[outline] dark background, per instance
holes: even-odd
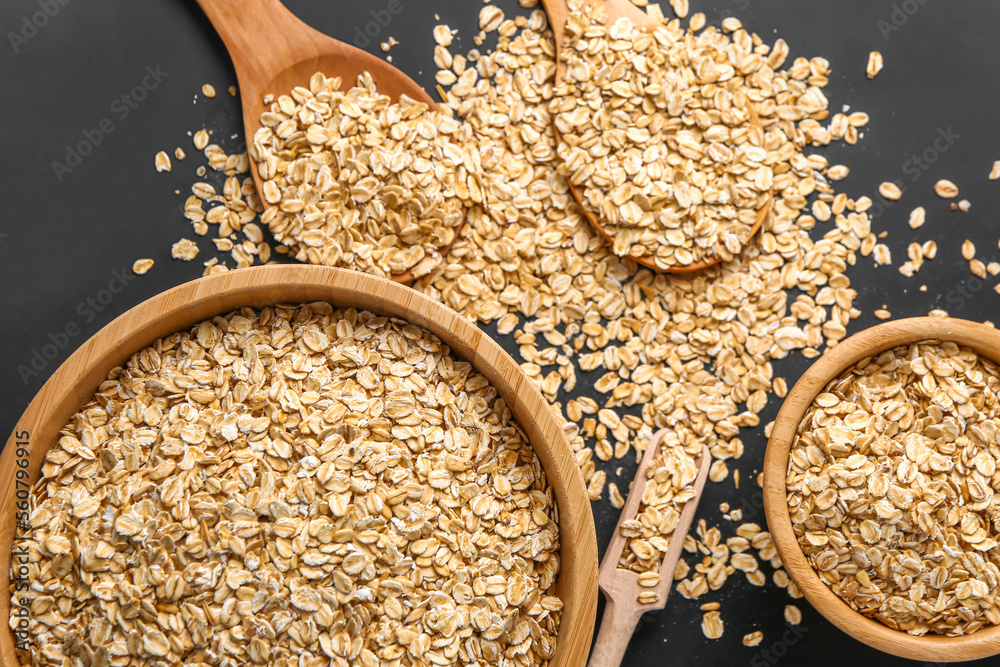
[[[108,1],[6,0],[0,4],[0,93],[0,342],[0,431],[6,435],[48,375],[82,342],[119,314],[165,289],[201,276],[202,262],[215,255],[210,239],[195,237],[180,210],[204,158],[194,150],[188,133],[207,126],[216,141],[232,152],[242,145],[239,102],[225,91],[236,79],[221,43],[193,0]],[[870,113],[871,122],[856,147],[840,144],[820,150],[833,163],[847,164],[852,174],[836,188],[854,197],[876,194],[878,183],[892,179],[906,187],[904,198],[875,217],[874,231],[887,231],[894,265],[878,268],[862,257],[849,272],[864,314],[849,331],[877,323],[871,312],[887,304],[894,318],[923,315],[935,307],[977,322],[998,316],[997,279],[978,280],[970,274],[959,250],[963,239],[973,239],[984,262],[998,256],[996,224],[1000,184],[986,180],[993,159],[1000,159],[997,133],[1000,3],[861,0],[691,0],[691,12],[704,11],[712,24],[732,14],[769,43],[783,36],[794,56],[825,56],[834,69],[826,92],[833,114],[845,106]],[[754,589],[739,574],[721,590],[691,602],[674,593],[665,611],[646,615],[625,658],[625,665],[817,665],[912,665],[855,642],[825,621],[805,600],[794,601],[773,584]],[[396,37],[392,60],[428,89],[434,89],[431,28],[440,21],[460,30],[451,52],[464,54],[473,44],[480,2],[401,0],[403,8],[367,47],[380,57],[379,42]],[[729,465],[742,471],[741,491],[733,491],[732,478],[709,487],[698,514],[730,536],[733,528],[718,511],[720,501],[744,508],[744,519],[764,523],[760,491],[753,483],[766,447],[761,428],[743,433],[746,455]],[[387,1],[287,0],[289,8],[317,29],[349,42]],[[100,127],[103,118],[114,126],[72,172],[57,178],[51,163],[66,162],[67,149]],[[911,279],[898,274],[909,242],[936,239],[940,253]],[[148,66],[168,74],[125,119],[115,100],[142,83]],[[973,205],[970,213],[952,212],[931,190],[938,178],[952,179]],[[700,603],[719,601],[726,631],[721,640],[707,641],[700,631]],[[926,170],[915,169],[911,157],[931,148],[940,131],[958,137]],[[198,240],[203,251],[196,262],[171,261],[169,246],[183,236]],[[600,544],[608,540],[618,513],[605,500],[595,505]],[[168,173],[155,173],[153,154],[180,146],[189,154]],[[776,363],[777,372],[793,383],[809,363],[797,356]],[[781,614],[787,603],[797,603],[804,615],[798,633],[789,633]],[[881,50],[886,67],[874,82],[864,76],[868,52]],[[918,204],[927,207],[928,224],[914,232],[907,227],[908,212]],[[157,262],[148,274],[127,281],[133,261],[146,256]],[[742,647],[742,635],[760,629],[765,637],[759,648]],[[219,96],[208,101],[199,94],[203,83],[213,83]],[[773,397],[761,421],[772,420],[779,403]],[[519,7],[511,0],[497,2],[509,15]],[[118,272],[127,279],[111,284],[119,293],[105,292]],[[611,462],[624,467],[627,481],[635,463]],[[40,370],[29,374],[33,357]]]

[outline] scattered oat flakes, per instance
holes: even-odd
[[[870,79],[874,79],[883,68],[884,63],[882,54],[878,51],[872,51],[869,55],[866,70],[867,77]]]
[[[711,611],[704,614],[701,625],[704,636],[709,639],[718,639],[724,634],[724,625],[721,619],[719,611]]]
[[[916,207],[910,214],[908,223],[911,229],[916,229],[921,227],[925,224],[926,216],[926,211],[924,207]]]
[[[877,265],[886,265],[892,263],[890,249],[885,244],[879,243],[874,246],[872,253],[872,255]]]
[[[138,275],[144,275],[151,269],[154,264],[154,260],[146,258],[134,261],[132,268],[133,272]]]
[[[480,10],[479,17],[479,28],[485,33],[489,33],[497,30],[505,18],[504,13],[500,8],[493,5],[486,5]]]
[[[174,153],[174,155],[177,160],[185,160],[186,154],[181,147],[176,147]]]
[[[669,0],[669,3],[677,18],[682,19],[687,18],[689,11],[689,0]]]
[[[778,398],[784,398],[787,394],[788,389],[787,382],[784,378],[778,377],[773,380],[773,390],[775,394]]]
[[[762,631],[755,631],[744,636],[742,640],[743,645],[749,647],[755,647],[759,645],[763,639],[763,635]]]
[[[968,212],[971,207],[971,202],[966,199],[961,199],[957,204],[957,209],[963,212]]]
[[[743,28],[741,21],[734,17],[727,17],[722,20],[722,26],[723,32],[729,34],[739,30]]]
[[[827,176],[830,180],[837,181],[843,180],[845,178],[849,175],[849,168],[843,165],[836,165],[829,167],[827,172]]]
[[[171,257],[175,259],[180,259],[184,261],[190,261],[196,258],[199,253],[199,248],[195,242],[185,238],[184,238],[173,244],[171,251]]]
[[[172,167],[171,161],[167,153],[163,151],[159,151],[155,156],[155,167],[157,172],[170,172]]]
[[[874,311],[875,317],[881,320],[886,320],[891,319],[892,316],[890,311],[883,309],[878,309]]]
[[[216,96],[216,92],[213,86],[209,84],[204,84],[202,87],[202,92],[205,97],[209,98],[213,98]]]
[[[994,161],[989,174],[989,180],[996,180],[1000,179],[1000,161]]]
[[[596,501],[601,499],[606,481],[606,472],[598,469],[590,479],[587,486],[588,495],[591,501]]]
[[[203,150],[207,147],[209,139],[209,135],[206,129],[201,129],[195,133],[193,139],[193,143],[196,149]]]
[[[786,622],[792,625],[800,625],[802,618],[801,610],[795,605],[786,605],[784,609],[784,617]]]
[[[975,257],[976,253],[976,249],[974,243],[967,239],[962,242],[961,251],[962,255],[965,260],[971,260]]]
[[[616,483],[613,482],[608,485],[610,504],[616,509],[621,509],[624,505],[624,500],[618,488]]]
[[[898,185],[892,182],[883,182],[878,189],[880,194],[885,198],[891,200],[898,200],[902,197],[902,192]]]
[[[958,187],[953,182],[943,179],[936,182],[934,186],[934,191],[939,197],[946,198],[956,198],[959,192]]]
[[[436,43],[440,46],[446,48],[451,46],[453,37],[451,29],[446,25],[437,25],[433,30],[433,36]]]

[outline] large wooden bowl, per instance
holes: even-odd
[[[89,402],[109,370],[124,363],[134,353],[163,336],[239,307],[324,300],[342,307],[355,307],[405,319],[434,333],[456,353],[472,363],[505,398],[543,466],[558,503],[561,546],[561,570],[555,587],[565,606],[552,667],[578,667],[586,662],[595,625],[598,570],[596,535],[591,507],[574,455],[548,404],[508,354],[474,325],[451,310],[413,290],[390,281],[350,271],[316,266],[266,266],[213,276],[181,285],[142,303],[111,322],[73,354],[45,384],[17,424],[0,459],[0,592],[0,617],[6,627],[10,611],[10,567],[16,529],[15,498],[37,480],[44,455],[58,441],[58,433],[80,407]],[[0,657],[3,667],[18,666],[12,631],[0,631]],[[26,480],[17,480],[19,450],[26,455]]]
[[[768,526],[785,569],[814,607],[833,624],[856,639],[884,652],[909,659],[942,662],[954,662],[984,658],[1000,653],[1000,626],[986,627],[966,636],[952,637],[937,635],[916,636],[893,629],[854,610],[832,592],[820,579],[805,557],[793,532],[786,497],[786,475],[790,449],[798,426],[814,399],[829,383],[862,359],[895,347],[928,339],[947,340],[971,348],[985,358],[1000,363],[1000,331],[984,325],[960,319],[921,317],[888,322],[860,332],[829,350],[801,377],[787,397],[775,421],[767,447],[764,466],[764,504]]]

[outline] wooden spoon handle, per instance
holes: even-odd
[[[606,596],[606,604],[599,631],[596,641],[592,649],[588,667],[620,667],[626,651],[643,610],[633,605],[617,605],[612,598]]]
[[[554,36],[558,56],[558,51],[562,46],[565,27],[569,14],[569,10],[565,0],[542,0],[542,4],[548,19],[549,24]]]
[[[306,43],[315,31],[296,17],[278,0],[196,0],[222,39],[232,59],[242,86],[243,80],[267,81],[277,74],[277,69],[294,63],[299,59],[303,38]]]

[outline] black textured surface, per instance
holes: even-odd
[[[186,132],[207,126],[221,145],[235,151],[242,143],[238,101],[225,91],[236,80],[223,46],[193,0],[147,0],[136,2],[84,2],[80,0],[7,0],[0,5],[0,91],[0,202],[0,428],[5,438],[37,389],[66,357],[104,324],[149,296],[201,275],[201,260],[211,256],[209,240],[201,238],[202,256],[194,263],[170,261],[170,244],[192,233],[180,210],[201,159]],[[733,14],[769,42],[783,36],[795,56],[825,56],[834,67],[827,93],[833,113],[845,105],[868,112],[872,119],[856,147],[839,144],[820,151],[833,162],[849,165],[852,175],[837,186],[852,196],[873,195],[884,179],[905,184],[905,196],[875,217],[875,232],[887,231],[895,266],[877,268],[863,258],[849,272],[865,314],[849,328],[853,332],[877,322],[870,313],[887,303],[895,318],[925,314],[934,307],[978,322],[996,316],[995,278],[982,281],[970,275],[958,251],[964,238],[974,240],[984,261],[998,255],[996,221],[1000,184],[986,180],[992,161],[1000,157],[996,128],[998,53],[995,42],[1000,3],[863,0],[692,0],[692,11],[704,11],[712,23]],[[791,632],[781,617],[788,595],[772,585],[756,590],[738,576],[720,591],[691,602],[674,593],[665,612],[647,615],[633,639],[625,665],[844,665],[912,665],[865,647],[833,628],[802,599],[803,623]],[[461,30],[452,53],[472,49],[480,3],[439,0],[397,0],[403,9],[367,44],[370,51],[383,56],[377,44],[392,35],[401,43],[390,51],[396,64],[429,89],[434,88],[431,29],[439,20]],[[730,482],[709,486],[699,514],[713,524],[726,524],[717,507],[722,500],[744,509],[744,518],[763,522],[760,491],[752,482],[761,465],[765,442],[760,428],[743,434],[747,452],[737,464],[744,482],[737,493]],[[352,42],[389,0],[362,2],[289,0],[288,6],[311,25],[335,37]],[[897,273],[909,241],[937,240],[940,254],[911,279]],[[721,640],[709,641],[701,636],[699,603],[719,600],[726,631]],[[931,190],[938,177],[952,179],[973,205],[971,213],[954,213]],[[154,172],[153,154],[182,145],[190,156],[167,175]],[[52,162],[67,163],[67,147],[86,140],[97,145],[69,173],[56,174]],[[606,543],[617,513],[603,501],[595,506],[599,540]],[[792,383],[809,364],[798,356],[775,363],[777,372]],[[869,50],[882,51],[887,66],[874,82],[863,72]],[[927,226],[914,232],[906,226],[907,213],[918,204],[928,208]],[[141,256],[157,260],[149,275],[133,278],[130,265]],[[132,109],[120,98],[145,82],[150,89]],[[740,637],[759,628],[765,635],[761,647],[743,648]],[[218,98],[193,102],[203,83],[214,84]],[[772,420],[778,406],[773,398],[761,421]],[[512,0],[497,3],[509,12],[518,7]],[[624,464],[626,481],[635,465]]]

